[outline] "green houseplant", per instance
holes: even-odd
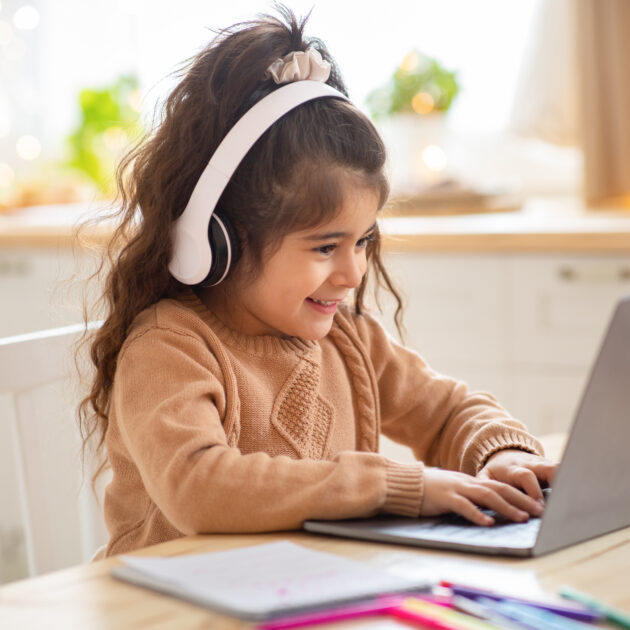
[[[408,193],[415,192],[442,181],[447,175],[447,138],[445,130],[444,117],[459,92],[459,85],[456,72],[447,70],[436,60],[415,50],[407,54],[386,83],[369,93],[367,100],[367,106],[388,147],[390,177],[393,192]]]
[[[83,88],[79,94],[80,117],[76,127],[67,138],[68,156],[64,166],[82,174],[105,197],[113,196],[115,189],[114,175],[117,163],[130,144],[142,134],[143,127],[139,111],[139,92],[137,78],[131,75],[124,75],[119,77],[109,85],[98,88]]]
[[[377,119],[399,113],[414,113],[422,115],[448,111],[459,91],[459,86],[456,73],[445,69],[437,60],[414,50],[407,55],[396,69],[386,84],[374,90],[368,95],[367,104],[373,118]]]

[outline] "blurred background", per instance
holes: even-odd
[[[307,32],[323,39],[338,62],[355,103],[375,118],[391,147],[393,184],[403,189],[454,177],[482,188],[497,188],[533,194],[560,194],[580,191],[582,179],[582,153],[572,130],[547,128],[544,134],[526,119],[531,113],[532,92],[538,88],[555,90],[554,83],[563,83],[564,94],[547,94],[546,127],[575,124],[562,118],[571,107],[570,76],[575,73],[568,43],[554,33],[552,64],[563,62],[555,78],[539,77],[539,86],[527,84],[542,20],[540,0],[505,3],[498,0],[390,1],[385,10],[380,3],[364,3],[358,11],[354,4],[325,0],[293,0],[288,4],[300,15],[312,10]],[[212,31],[272,9],[272,4],[246,0],[231,3],[185,0],[175,3],[159,0],[63,0],[2,0],[0,9],[0,206],[7,210],[24,205],[82,200],[112,194],[111,167],[130,140],[151,122],[155,107],[174,85],[170,73],[212,39]],[[433,72],[406,87],[415,91],[388,110],[386,93],[394,91],[394,74],[402,69],[418,76],[429,61],[435,63]],[[414,140],[433,149],[410,160],[405,145]],[[437,88],[449,91],[448,102],[439,108]],[[438,83],[446,74],[453,83],[446,88]],[[419,93],[414,109],[410,100]]]
[[[374,119],[388,146],[392,197],[381,221],[388,267],[406,299],[407,342],[439,370],[458,376],[474,387],[491,391],[515,414],[542,431],[565,429],[615,301],[630,292],[630,4],[627,0],[393,0],[358,4],[333,0],[285,0],[298,15],[311,13],[305,33],[321,38],[337,60],[354,103]],[[0,311],[0,338],[81,321],[83,300],[99,293],[99,283],[85,284],[111,234],[113,224],[103,221],[77,235],[76,224],[101,215],[113,198],[115,165],[130,144],[159,120],[160,105],[176,83],[176,71],[211,40],[216,30],[273,10],[273,2],[248,0],[225,2],[202,0],[0,0]],[[386,303],[383,321],[393,331],[390,303]]]

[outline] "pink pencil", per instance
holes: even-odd
[[[279,619],[263,623],[257,626],[257,630],[288,630],[288,629],[351,619],[367,616],[381,615],[388,614],[399,606],[411,596],[426,598],[434,603],[445,606],[450,606],[450,602],[443,598],[437,598],[432,596],[408,594],[404,595],[380,597],[372,601],[351,605]]]

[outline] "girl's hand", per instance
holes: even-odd
[[[495,453],[489,458],[484,466],[477,475],[478,479],[501,481],[519,489],[537,501],[544,502],[540,482],[546,485],[551,485],[557,465],[542,457],[515,449],[506,449]]]
[[[463,473],[436,468],[427,468],[425,469],[424,486],[424,497],[420,513],[424,516],[432,516],[454,512],[466,518],[477,525],[493,525],[494,519],[480,511],[477,506],[491,509],[509,520],[520,522],[527,521],[530,515],[541,516],[544,507],[537,501],[511,485],[482,476],[476,477]]]

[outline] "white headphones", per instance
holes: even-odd
[[[215,208],[232,175],[249,150],[268,128],[279,119],[300,104],[319,98],[330,97],[348,100],[346,96],[334,88],[319,81],[303,80],[287,84],[270,93],[247,111],[235,124],[220,143],[200,177],[183,212],[173,224],[173,251],[169,266],[170,273],[178,280],[187,285],[195,285],[205,281],[208,286],[216,285],[226,277],[233,259],[236,245],[235,237],[225,219],[216,215]]]

